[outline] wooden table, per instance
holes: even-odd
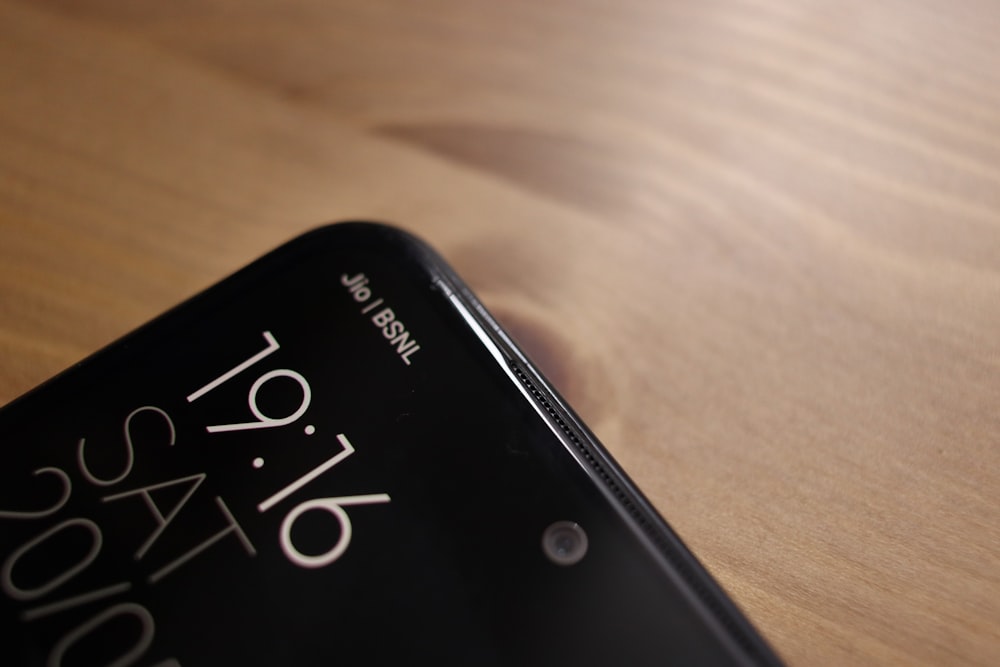
[[[791,664],[1000,664],[1000,41],[1000,8],[985,0],[943,2],[778,0],[578,2],[340,2],[325,0],[213,2],[7,1],[0,13],[0,403],[13,397],[281,242],[323,221],[355,217],[392,220],[428,239],[449,259],[516,335],[702,560]]]

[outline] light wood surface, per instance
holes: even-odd
[[[121,1],[7,1],[0,10],[0,403],[17,395],[281,242],[324,221],[356,217],[394,221],[433,243],[509,327],[697,554],[790,664],[1000,664],[1000,44],[1000,8],[992,2],[780,2],[776,0],[580,2]]]

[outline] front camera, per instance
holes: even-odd
[[[546,528],[542,536],[542,549],[547,558],[554,563],[561,566],[569,566],[578,563],[586,554],[588,547],[588,539],[585,531],[576,523],[569,521],[557,521]]]

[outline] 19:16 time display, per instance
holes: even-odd
[[[122,651],[106,664],[120,667],[134,664],[142,658],[154,640],[155,626],[153,615],[142,605],[127,601],[111,602],[132,588],[132,582],[122,581],[81,593],[60,597],[59,590],[85,572],[99,557],[104,541],[99,525],[86,517],[72,517],[48,527],[6,556],[0,569],[0,589],[21,607],[19,618],[30,624],[69,610],[88,607],[100,609],[62,636],[48,652],[47,666],[61,666],[72,648],[115,619],[133,619],[131,626],[137,630],[134,636],[118,636]],[[87,462],[87,440],[80,437],[75,453],[79,475],[89,485],[116,491],[100,499],[102,503],[115,503],[130,499],[142,499],[156,526],[132,557],[140,562],[208,477],[204,472],[124,491],[112,489],[128,479],[134,465],[136,444],[132,426],[134,418],[147,413],[163,421],[167,446],[176,444],[176,431],[172,417],[160,407],[148,405],[131,410],[123,424],[124,461],[118,474],[108,477],[97,476]],[[346,507],[390,502],[386,492],[360,495],[311,498],[293,507],[282,520],[278,536],[281,550],[290,563],[302,568],[321,568],[338,560],[349,548],[353,528]],[[313,395],[307,379],[294,370],[279,368],[262,373],[250,386],[247,399],[253,422],[207,425],[206,431],[212,434],[287,426],[296,423],[308,410]],[[219,531],[144,577],[153,586],[222,539],[232,535],[252,557],[257,551],[221,496],[213,499],[225,524]],[[318,509],[332,515],[339,523],[339,537],[330,549],[320,554],[305,554],[294,545],[291,529],[304,513]],[[86,550],[41,581],[18,582],[18,565],[27,563],[48,544],[73,533]],[[263,515],[355,453],[355,448],[343,432],[336,435],[342,450],[261,501],[255,508]],[[297,383],[303,395],[297,408],[284,418],[265,415],[258,405],[258,394],[264,385],[275,378],[287,378]],[[64,469],[48,466],[35,469],[33,476],[57,478],[60,488],[57,500],[47,508],[24,510],[0,509],[0,520],[37,521],[53,516],[65,506],[72,495],[72,480]],[[185,397],[188,404],[194,402],[265,360],[281,348],[271,331],[263,331],[266,347]],[[151,494],[172,487],[185,493],[167,508]],[[179,661],[173,658],[158,663],[155,667],[179,667]],[[314,435],[316,428],[308,424],[304,429],[305,435]],[[260,468],[264,462],[257,457],[252,464]]]

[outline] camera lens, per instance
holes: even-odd
[[[557,521],[546,528],[542,537],[542,549],[547,558],[557,565],[566,566],[575,564],[581,560],[587,552],[588,540],[586,533],[578,524],[570,521]]]

